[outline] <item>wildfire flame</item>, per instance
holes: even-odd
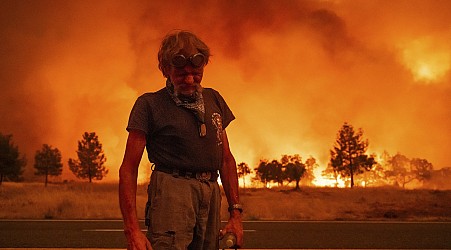
[[[430,83],[436,83],[442,80],[449,71],[451,66],[451,45],[437,41],[432,38],[424,38],[415,40],[405,45],[402,51],[403,61],[407,68],[412,72],[415,81]]]
[[[363,130],[375,152],[389,151],[427,159],[437,168],[446,166],[451,145],[450,81],[451,1],[369,1],[208,1],[200,5],[194,1],[91,1],[44,1],[4,1],[0,7],[1,66],[0,133],[13,135],[13,140],[29,158],[25,179],[34,179],[33,160],[35,152],[45,143],[57,148],[62,152],[65,167],[63,171],[64,179],[74,178],[67,167],[67,159],[75,156],[77,142],[85,131],[96,132],[104,146],[109,172],[106,181],[117,181],[127,135],[125,129],[131,108],[138,95],[163,88],[165,80],[158,70],[156,55],[162,38],[168,31],[181,28],[193,31],[210,45],[213,55],[205,71],[203,86],[216,88],[224,97],[237,118],[226,130],[237,162],[246,162],[253,169],[261,159],[277,159],[284,154],[298,154],[304,157],[312,156],[320,162],[320,169],[327,165],[330,150],[338,130],[345,121]],[[147,180],[150,166],[144,155],[139,178]],[[315,185],[330,185],[330,181],[317,174]]]

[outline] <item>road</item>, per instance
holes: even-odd
[[[342,221],[255,221],[253,222],[244,222],[246,249],[451,249],[451,222],[374,222],[364,221],[360,222]],[[125,248],[125,238],[122,231],[122,222],[117,220],[0,220],[0,248]]]

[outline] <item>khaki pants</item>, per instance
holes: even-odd
[[[205,181],[201,181],[194,179],[188,179],[184,177],[175,177],[170,174],[155,171],[152,173],[148,191],[150,204],[148,212],[146,216],[150,221],[147,236],[151,243],[152,247],[156,250],[170,249],[179,250],[193,249],[198,250],[209,250],[218,249],[218,238],[220,227],[220,210],[221,196],[219,186],[217,182]]]

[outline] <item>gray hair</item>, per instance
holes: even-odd
[[[210,54],[210,50],[208,46],[193,33],[185,30],[176,30],[166,35],[161,44],[158,54],[158,59],[159,63],[158,67],[165,77],[167,77],[165,74],[165,69],[167,69],[170,65],[171,60],[179,51],[188,46],[192,46],[205,56],[206,65],[209,61]]]

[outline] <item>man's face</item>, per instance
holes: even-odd
[[[189,64],[188,64],[182,68],[177,68],[171,65],[168,71],[168,76],[173,84],[174,88],[174,92],[177,96],[179,95],[183,96],[188,97],[192,96],[195,92],[202,90],[200,85],[203,76],[204,66],[196,68]]]
[[[179,51],[178,55],[182,55],[186,60],[181,60],[187,63],[182,67],[175,67],[174,65],[170,65],[167,70],[167,75],[173,84],[174,88],[174,93],[178,96],[191,97],[197,91],[201,91],[201,87],[200,84],[202,80],[204,69],[204,64],[198,67],[195,66],[191,60],[195,61],[196,60],[192,58],[199,53],[194,47],[186,47]],[[202,54],[200,54],[201,58],[203,58],[204,58]],[[198,60],[200,58],[194,57]],[[202,59],[200,60],[202,63]]]

